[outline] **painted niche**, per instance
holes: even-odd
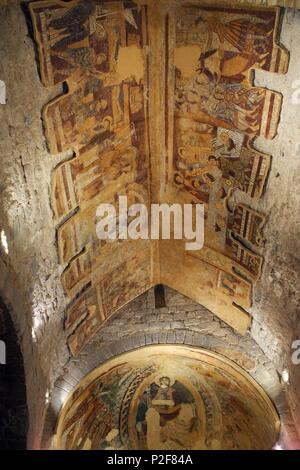
[[[103,450],[142,450],[149,449],[164,450],[271,449],[277,439],[279,430],[279,420],[276,410],[265,393],[257,383],[238,366],[214,353],[185,346],[147,346],[124,354],[105,363],[85,377],[67,399],[60,413],[55,440],[55,448],[64,449]]]

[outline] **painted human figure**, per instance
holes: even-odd
[[[207,32],[207,39],[204,51],[206,53],[212,49],[213,40],[215,34],[219,40],[218,49],[218,54],[220,65],[225,57],[225,44],[226,42],[240,53],[239,57],[230,62],[231,67],[227,67],[226,64],[222,64],[222,70],[219,71],[219,80],[222,75],[233,74],[237,75],[244,72],[256,63],[261,67],[265,65],[269,53],[268,48],[270,41],[270,37],[272,33],[272,28],[268,30],[268,23],[261,20],[257,24],[250,18],[239,18],[226,22],[221,21],[217,16],[210,16],[206,17],[200,16],[194,21],[196,26],[202,23],[206,26]],[[258,42],[260,47],[258,52],[255,47]]]
[[[161,376],[158,381],[159,385],[149,402],[148,408],[145,414],[146,428],[146,445],[148,449],[168,449],[173,448],[188,449],[192,448],[197,432],[197,416],[192,395],[186,390],[184,386],[177,382],[171,385],[171,379],[167,376]]]
[[[159,387],[157,391],[151,401],[152,406],[160,415],[162,423],[163,421],[172,419],[178,415],[181,406],[180,402],[180,398],[177,394],[175,390],[170,384],[170,378],[166,376],[159,379]]]

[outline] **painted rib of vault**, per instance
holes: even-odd
[[[52,192],[52,206],[57,220],[59,259],[64,268],[62,282],[70,300],[65,323],[71,353],[77,355],[94,334],[113,313],[156,283],[161,282],[201,303],[241,333],[245,333],[251,319],[245,310],[251,305],[251,288],[261,273],[263,258],[256,252],[261,244],[265,216],[251,209],[251,202],[262,197],[270,166],[270,157],[253,149],[253,139],[259,135],[269,139],[275,136],[280,113],[281,97],[278,93],[252,86],[251,70],[257,68],[278,73],[286,73],[288,53],[276,43],[279,9],[222,9],[185,5],[183,1],[176,8],[163,1],[158,9],[156,2],[103,2],[90,0],[85,2],[38,1],[30,4],[36,38],[39,48],[41,76],[44,85],[50,87],[63,82],[68,84],[68,92],[47,105],[43,114],[50,151],[55,154],[73,149],[74,157],[58,166],[53,173]],[[98,240],[96,234],[96,208],[102,202],[116,203],[119,195],[128,195],[129,203],[174,202],[202,202],[206,207],[205,248],[196,252],[185,252],[183,240],[132,240],[105,242]],[[232,196],[238,190],[246,195],[247,204],[234,204]]]

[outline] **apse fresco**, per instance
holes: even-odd
[[[152,286],[151,251],[149,241],[105,243],[96,237],[96,209],[101,202],[115,203],[119,195],[127,195],[129,204],[138,203],[149,204],[149,180],[148,103],[146,99],[149,77],[148,62],[145,52],[148,42],[147,17],[147,6],[138,9],[132,2],[99,2],[88,0],[80,2],[41,1],[31,3],[31,12],[40,55],[41,77],[44,85],[48,87],[65,82],[69,91],[45,106],[43,116],[49,149],[53,154],[73,150],[75,156],[61,164],[54,170],[52,186],[52,206],[58,225],[57,235],[59,259],[64,269],[62,281],[66,291],[72,301],[67,311],[65,323],[71,352],[76,355],[92,335],[111,313]]]
[[[253,284],[259,279],[263,265],[263,227],[267,217],[254,209],[264,193],[272,157],[261,152],[255,146],[255,137],[271,139],[276,135],[281,106],[281,95],[271,90],[254,86],[254,70],[259,69],[274,73],[286,73],[289,53],[278,43],[280,8],[240,7],[224,8],[201,6],[201,2],[111,1],[89,0],[68,2],[47,0],[31,2],[30,8],[38,50],[41,80],[46,87],[64,84],[64,93],[44,107],[43,120],[50,153],[73,152],[73,156],[64,160],[53,172],[51,202],[57,228],[58,255],[62,270],[62,282],[70,301],[66,313],[65,326],[71,353],[77,355],[93,335],[114,312],[155,284],[165,284],[201,303],[243,335],[248,329],[251,319],[246,310],[251,304]],[[112,203],[117,207],[119,195],[127,195],[129,204],[142,203],[149,207],[151,203],[203,203],[205,208],[205,244],[202,250],[191,252],[185,251],[185,240],[98,240],[96,233],[96,209],[100,203]]]
[[[130,352],[104,364],[84,379],[69,397],[64,405],[59,418],[56,437],[56,447],[64,449],[107,450],[145,450],[149,449],[164,450],[270,449],[276,440],[279,426],[278,416],[271,402],[259,386],[236,365],[214,354],[184,346],[150,346],[135,352]]]

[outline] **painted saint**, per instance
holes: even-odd
[[[136,426],[140,448],[149,449],[191,449],[197,437],[199,424],[198,420],[195,400],[192,394],[182,383],[167,376],[161,376],[144,391],[137,410]]]

